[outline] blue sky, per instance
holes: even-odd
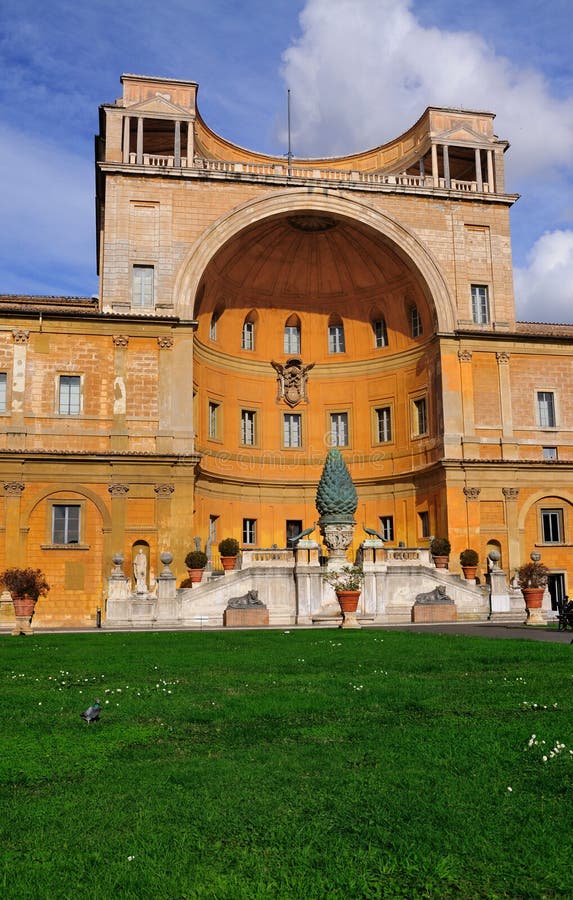
[[[120,75],[125,72],[198,80],[200,109],[207,123],[224,137],[259,151],[285,153],[286,89],[291,87],[294,155],[327,155],[364,149],[391,139],[413,123],[428,105],[447,105],[496,111],[496,133],[512,145],[506,156],[508,189],[523,195],[511,213],[518,317],[526,320],[573,322],[573,31],[569,0],[479,0],[254,0],[92,0],[91,4],[75,0],[4,0],[0,14],[0,193],[3,210],[0,249],[0,293],[96,294],[93,138],[98,129],[98,106],[121,95]]]

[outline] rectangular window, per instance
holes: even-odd
[[[293,541],[303,530],[303,524],[302,520],[286,520],[286,544],[287,548],[291,548],[294,546]]]
[[[373,321],[373,326],[375,341],[375,347],[378,348],[386,347],[388,344],[386,325],[384,319]]]
[[[254,350],[254,322],[248,321],[243,323],[242,340],[242,349],[247,350]]]
[[[341,353],[345,352],[345,346],[344,329],[342,324],[330,325],[328,329],[328,349],[329,353]]]
[[[256,540],[256,519],[244,518],[243,521],[243,544],[255,544]]]
[[[542,537],[543,543],[563,543],[563,514],[561,509],[552,509],[550,510],[541,510]]]
[[[545,460],[557,460],[558,456],[557,447],[542,447],[542,458]]]
[[[300,353],[301,344],[300,337],[300,329],[298,325],[286,325],[284,332],[284,352],[287,354],[296,354]]]
[[[479,324],[489,324],[489,308],[488,287],[484,285],[478,285],[472,284],[471,289],[472,317],[474,323]]]
[[[136,308],[152,308],[154,305],[154,267],[147,265],[134,265],[132,277],[132,306]]]
[[[554,392],[541,391],[537,393],[538,409],[539,423],[541,428],[548,427],[556,427]]]
[[[284,414],[283,421],[283,441],[284,447],[291,448],[302,446],[302,415],[292,413],[290,414]]]
[[[393,516],[380,516],[380,530],[383,536],[384,542],[390,542],[394,540],[394,531]]]
[[[427,539],[430,535],[430,531],[429,514],[426,510],[422,512],[418,513],[419,522],[420,536]]]
[[[377,443],[388,442],[392,440],[391,413],[391,407],[376,408],[376,415]]]
[[[342,412],[344,413],[330,413],[330,424],[331,446],[334,447],[348,446],[349,442],[348,417],[348,413]]]
[[[79,415],[81,408],[81,376],[60,375],[59,380],[58,411],[60,415]]]
[[[410,315],[410,320],[411,334],[412,338],[416,338],[422,335],[422,323],[420,315],[417,306],[414,305],[410,307],[409,313]]]
[[[72,505],[54,504],[52,507],[52,543],[61,545],[66,544],[77,544],[80,540],[80,505]]]
[[[427,403],[425,398],[420,398],[413,401],[414,413],[413,429],[416,436],[419,436],[427,434],[428,428]]]
[[[253,446],[256,442],[256,432],[255,427],[256,415],[255,411],[249,410],[241,410],[241,443],[244,445],[248,445]]]
[[[7,373],[3,372],[0,372],[0,412],[6,412],[7,406]]]
[[[208,408],[209,421],[208,426],[208,433],[210,438],[217,438],[219,435],[219,411],[220,407],[217,403],[210,401]]]

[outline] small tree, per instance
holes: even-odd
[[[479,561],[478,553],[473,549],[469,548],[462,551],[460,555],[460,563],[462,567],[470,567],[477,566]]]
[[[40,569],[36,569],[28,568],[24,569],[13,567],[6,570],[0,574],[0,584],[14,596],[22,597],[27,595],[36,601],[41,597],[46,596],[50,587]]]
[[[238,555],[239,551],[239,543],[236,539],[232,538],[226,538],[221,540],[218,546],[219,552],[221,556],[229,557],[233,557]]]
[[[538,561],[532,561],[521,566],[517,571],[517,578],[521,589],[534,588],[545,588],[549,574],[549,569],[542,563]]]
[[[188,553],[185,558],[185,566],[189,569],[204,569],[207,564],[208,558],[206,552],[199,550],[195,550]]]
[[[451,544],[447,538],[435,537],[431,542],[430,547],[430,551],[433,556],[450,556]]]

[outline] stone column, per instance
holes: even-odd
[[[458,357],[460,364],[460,376],[462,399],[463,431],[462,439],[464,446],[463,456],[473,458],[475,451],[467,448],[466,444],[471,444],[475,442],[475,420],[474,397],[473,371],[472,364],[472,351],[465,349],[458,350]]]
[[[130,121],[131,121],[129,116],[124,116],[123,121],[123,163],[128,165],[130,154]]]
[[[172,352],[174,341],[171,335],[157,337],[159,352],[158,417],[158,429],[156,439],[157,453],[173,453],[173,438],[172,425],[174,412],[173,407],[173,401],[175,394],[173,382],[173,356]],[[192,390],[188,388],[188,393],[192,394]]]
[[[442,150],[443,148],[443,156],[444,178],[445,186],[448,190],[451,186],[450,174],[449,157],[449,148],[447,144],[444,144]]]
[[[181,123],[178,119],[175,122],[174,147],[174,167],[181,167]]]
[[[466,501],[466,515],[468,538],[468,547],[475,549],[479,548],[480,536],[480,512],[479,499],[481,491],[480,487],[464,487],[463,491]]]
[[[157,546],[160,553],[166,550],[172,538],[171,532],[171,499],[175,489],[173,484],[169,483],[159,483],[154,485],[154,490],[156,497]]]
[[[128,436],[126,418],[126,373],[127,351],[129,340],[128,335],[113,335],[114,351],[114,386],[113,419],[110,437],[111,451],[123,451],[128,449]]]
[[[518,501],[519,489],[514,487],[503,487],[502,491],[505,501],[505,507],[508,547],[508,559],[507,568],[512,578],[513,573],[520,565],[520,543],[518,527]]]
[[[125,544],[125,529],[127,498],[129,491],[129,486],[121,483],[111,483],[108,488],[111,498],[111,517],[112,521],[111,544],[116,550],[117,553],[123,553]]]
[[[25,549],[21,529],[21,497],[24,490],[24,483],[17,481],[4,482],[5,510],[5,557],[6,567],[25,565]]]
[[[383,608],[382,598],[378,596],[377,583],[377,574],[379,575],[387,570],[386,561],[386,553],[383,541],[374,539],[364,540],[361,546],[362,552],[362,564],[364,575],[364,583],[362,593],[362,609],[365,615],[376,617],[379,612],[379,606]]]
[[[490,193],[494,193],[495,191],[494,169],[493,164],[493,152],[490,148],[487,151],[487,174],[488,188]]]
[[[477,191],[482,192],[483,190],[483,181],[481,159],[481,148],[475,148],[475,163],[476,173]]]
[[[25,420],[26,381],[27,349],[30,331],[22,329],[14,329],[12,332],[14,345],[13,358],[12,385],[11,410],[11,418],[8,428],[8,448],[15,450],[24,449],[26,432]]]
[[[143,119],[140,115],[137,119],[137,134],[136,157],[136,164],[140,166],[143,165]]]
[[[515,459],[517,456],[517,445],[514,439],[512,397],[511,390],[510,367],[510,354],[506,352],[502,351],[496,353],[496,357],[498,365],[502,433],[503,441],[502,447],[503,453],[503,458]]]
[[[435,188],[439,187],[439,177],[438,158],[437,145],[432,143],[431,148],[432,176]]]

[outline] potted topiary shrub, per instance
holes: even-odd
[[[31,621],[35,611],[35,606],[39,598],[47,595],[50,588],[41,569],[23,568],[12,567],[6,570],[0,574],[0,585],[11,594],[16,618],[16,628],[12,633],[16,635],[31,633]]]
[[[204,569],[207,564],[208,558],[206,552],[199,550],[193,550],[188,553],[185,558],[185,564],[188,570],[189,580],[193,583],[200,583],[202,579]]]
[[[438,568],[448,568],[449,558],[451,550],[451,544],[447,538],[434,537],[430,544],[430,551],[433,557],[434,564]]]
[[[343,620],[340,627],[360,627],[356,617],[356,613],[364,579],[364,573],[362,567],[357,565],[347,565],[338,570],[327,572],[324,576],[325,581],[333,587],[343,615]]]
[[[239,551],[239,542],[233,538],[226,538],[221,540],[218,546],[221,562],[225,571],[230,571],[234,569]]]
[[[460,562],[464,575],[467,580],[475,580],[479,558],[477,551],[470,548],[463,550],[460,556]]]
[[[517,579],[523,595],[527,612],[526,624],[544,624],[540,612],[549,573],[549,569],[537,558],[521,566],[517,571]],[[537,556],[539,554],[531,554]]]

